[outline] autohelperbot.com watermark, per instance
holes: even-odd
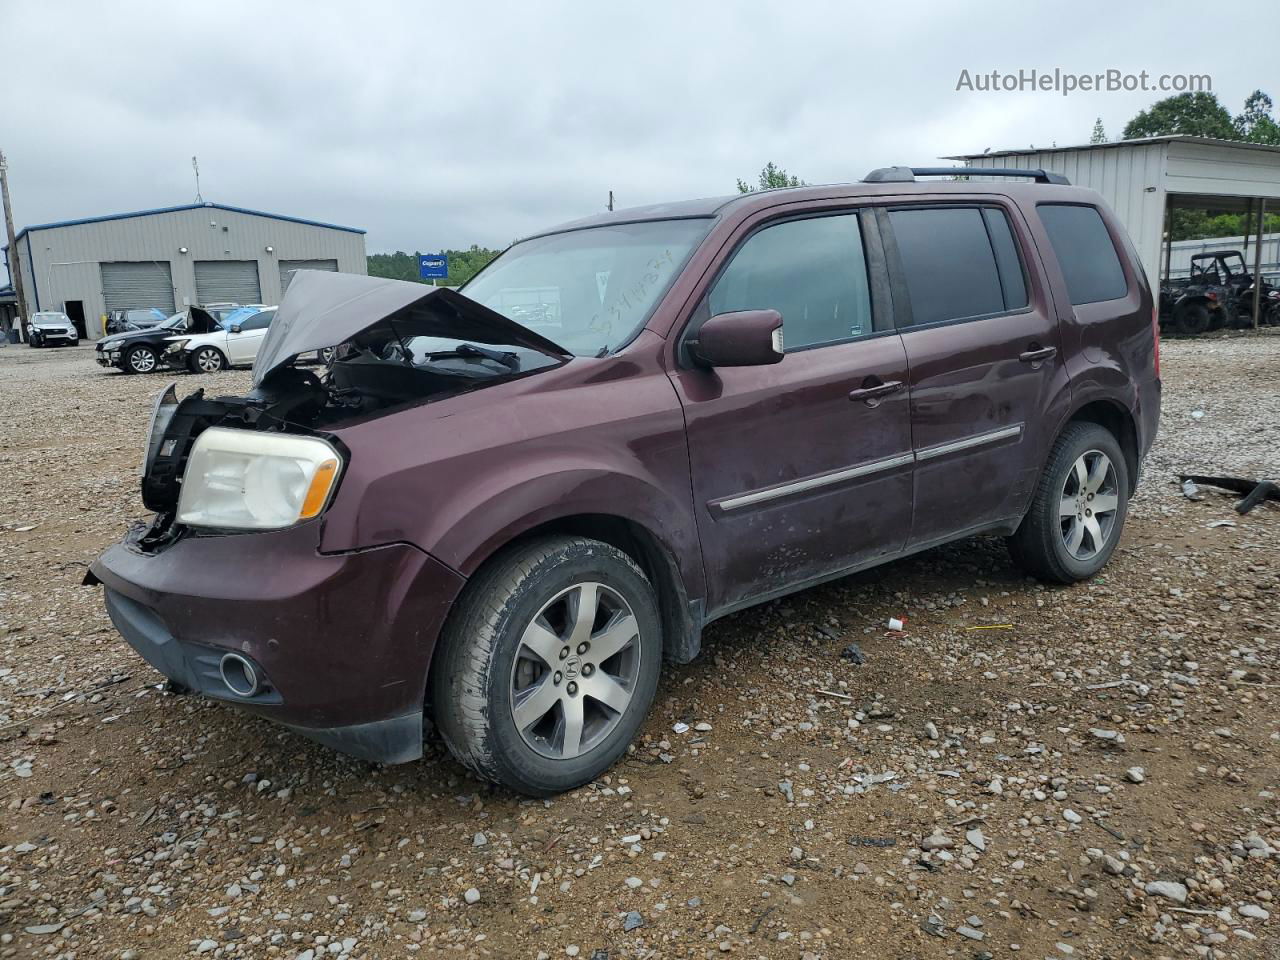
[[[1207,74],[1156,74],[1143,70],[1135,73],[1113,68],[1093,73],[1078,73],[1055,68],[1049,71],[1032,68],[1013,71],[972,71],[962,68],[954,90],[958,92],[1036,92],[1057,93],[1065,97],[1076,92],[1154,92],[1167,93],[1212,92],[1212,77]]]

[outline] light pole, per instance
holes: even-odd
[[[22,340],[27,341],[27,310],[12,215],[7,170],[7,160],[0,150],[0,196],[2,200],[8,248],[8,257],[7,266],[17,299],[19,327]]]

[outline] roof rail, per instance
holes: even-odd
[[[945,176],[960,177],[981,176],[1034,178],[1037,183],[1070,185],[1070,181],[1060,174],[1039,169],[995,168],[973,167],[915,167],[895,166],[875,169],[866,176],[863,182],[914,182],[917,176]]]

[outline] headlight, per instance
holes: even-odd
[[[175,340],[167,349],[165,353],[176,353],[186,348],[187,344],[191,341],[188,339]]]
[[[315,438],[223,428],[208,428],[197,437],[186,467],[177,512],[178,522],[194,526],[228,529],[280,529],[319,515],[327,505],[341,471],[342,459],[328,442]]]

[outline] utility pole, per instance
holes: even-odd
[[[196,195],[196,203],[203,203],[200,189],[198,159],[194,154],[191,159],[195,177]]]
[[[614,199],[613,192],[611,189],[608,194],[608,204],[607,208],[611,213],[614,209]]]
[[[27,310],[12,214],[7,171],[7,160],[0,150],[0,195],[2,199],[8,250],[8,259],[7,264],[12,284],[17,298],[19,327],[23,341],[27,340]]]

